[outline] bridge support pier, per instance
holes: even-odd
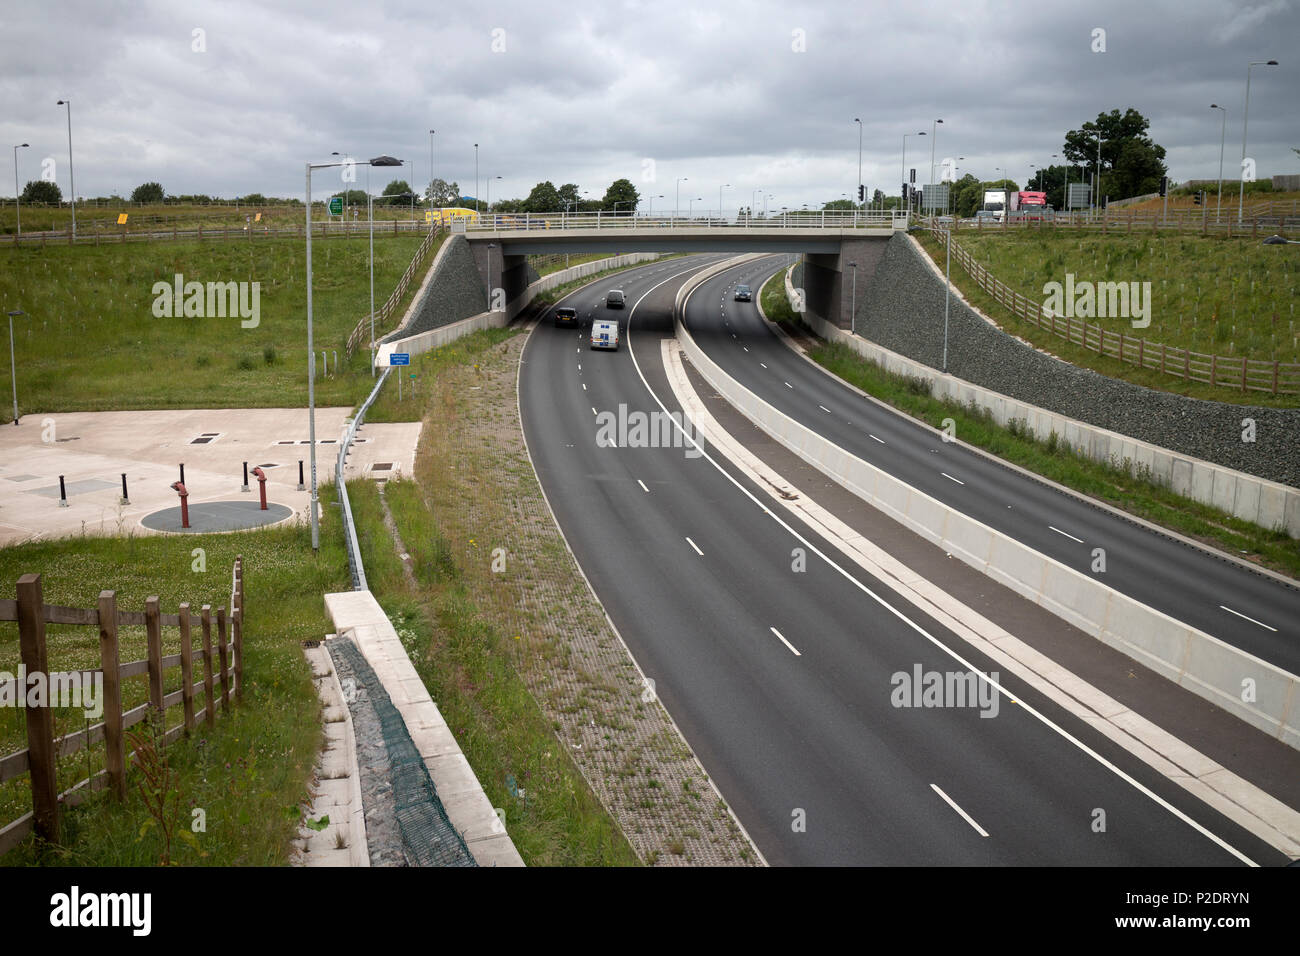
[[[806,253],[803,271],[803,285],[806,311],[843,329],[853,329],[853,319],[849,311],[854,299],[860,313],[865,294],[889,240],[884,238],[863,238],[845,237],[838,253]],[[856,280],[854,270],[848,263],[856,263]],[[856,281],[856,296],[853,290]]]

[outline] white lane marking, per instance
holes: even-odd
[[[760,365],[765,369],[767,369],[767,367],[765,363],[760,362]]]
[[[785,646],[796,656],[801,656],[801,653],[774,627],[770,627],[771,632],[780,639]]]
[[[960,485],[964,485],[964,482],[946,473],[942,472],[941,471],[941,475],[956,483]]]
[[[743,350],[747,352],[749,351],[747,347],[742,346]]]
[[[1083,540],[1072,535],[1053,526],[1049,526],[1049,529],[1068,538],[1078,543],[1084,543]]]
[[[584,383],[582,383],[582,386],[584,390],[587,390],[587,385]]]
[[[819,404],[819,408],[825,412],[830,413],[830,410],[824,406]]]
[[[786,387],[791,388],[792,390],[793,386],[788,382],[785,382]]]
[[[642,488],[644,492],[649,493],[649,490],[642,480],[637,479],[638,483]]]
[[[1232,609],[1220,604],[1220,608],[1230,613],[1249,621],[1273,632],[1277,632],[1277,628],[1272,627],[1257,620]]]
[[[598,414],[597,413],[594,407],[591,408],[593,415],[594,415]]]
[[[578,366],[578,370],[580,371],[582,367],[580,362],[579,361],[577,368]]]
[[[870,438],[882,444],[886,443],[884,441],[873,434],[868,433]]]
[[[685,539],[695,551],[698,555],[702,556],[703,552],[699,548],[688,535]]]
[[[669,416],[671,422],[686,444],[699,450],[701,456],[707,461],[734,487],[801,544],[879,606],[966,670],[1011,699],[1017,699],[1022,710],[1091,759],[1170,814],[1247,866],[1258,867],[1258,863],[1174,805],[1023,699],[1015,698],[1003,688],[1000,680],[992,677],[871,589],[781,517],[774,513],[713,457],[695,437],[687,432],[681,423]],[[669,412],[663,401],[650,386],[629,343],[633,362],[644,387],[665,414]]]
[[[937,785],[932,783],[931,788],[970,825],[983,837],[987,838],[989,834],[977,823],[957,804],[941,789]]]

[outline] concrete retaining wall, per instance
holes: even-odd
[[[687,294],[709,275],[735,264],[735,260],[698,274],[679,291],[675,313],[676,331],[684,352],[709,384],[777,441],[904,526],[1087,633],[1293,747],[1300,748],[1300,678],[1180,622],[1036,552],[1012,538],[958,512],[853,455],[772,407],[726,374],[695,343],[679,319]],[[1253,680],[1257,699],[1249,703],[1242,701],[1243,682]]]
[[[1093,459],[1126,465],[1133,471],[1148,468],[1153,479],[1167,484],[1176,492],[1267,528],[1282,527],[1293,537],[1300,537],[1300,489],[1238,471],[1071,418],[944,373],[820,319],[808,312],[802,318],[824,340],[840,343],[893,373],[925,379],[933,396],[988,410],[1000,426],[1014,419],[1024,422],[1038,439],[1046,441],[1052,432],[1079,452]],[[794,296],[789,271],[785,278],[787,295]]]

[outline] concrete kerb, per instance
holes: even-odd
[[[778,442],[901,523],[1029,599],[1258,728],[1300,750],[1300,725],[1295,708],[1300,678],[1233,647],[1208,634],[1189,627],[1031,549],[1017,541],[954,510],[843,450],[766,403],[726,374],[699,348],[681,321],[682,306],[692,290],[710,276],[745,261],[739,258],[702,273],[685,284],[677,296],[674,320],[681,347],[707,382]],[[972,535],[989,534],[988,562],[982,562],[960,545]],[[1246,680],[1252,680],[1258,700],[1243,700]],[[976,529],[955,530],[963,524],[977,525]],[[834,461],[844,462],[836,469],[827,466]]]
[[[1186,455],[1028,405],[1004,395],[944,373],[899,354],[805,312],[802,318],[821,338],[841,343],[891,372],[927,379],[934,397],[975,404],[992,412],[1002,402],[1028,411],[1016,416],[1027,418],[1036,437],[1045,441],[1052,432],[1095,460],[1114,462],[1135,474],[1148,467],[1152,478],[1202,503],[1218,507],[1231,514],[1270,530],[1280,526],[1293,538],[1300,538],[1300,490]],[[794,296],[789,269],[784,277],[787,295]],[[1238,494],[1237,490],[1243,483],[1257,490]],[[933,262],[922,252],[922,258],[938,274]]]

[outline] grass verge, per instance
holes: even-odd
[[[164,613],[174,613],[179,602],[189,601],[195,614],[203,603],[228,606],[230,569],[237,554],[244,555],[246,600],[244,703],[217,717],[214,729],[201,726],[189,739],[182,738],[166,749],[181,831],[193,836],[171,842],[171,862],[181,865],[262,866],[288,863],[322,734],[318,702],[300,642],[321,637],[330,629],[320,595],[347,587],[346,561],[340,544],[326,533],[318,557],[311,553],[309,528],[303,524],[227,534],[198,536],[82,537],[25,544],[0,550],[0,577],[7,591],[21,573],[40,572],[46,602],[93,608],[101,588],[115,589],[120,609],[141,610],[147,596],[158,594]],[[5,865],[157,866],[163,842],[140,796],[141,773],[132,767],[124,804],[103,791],[61,813],[61,846],[40,845],[33,835],[0,860]],[[46,633],[51,669],[97,668],[99,635],[94,628],[50,624]],[[60,790],[103,767],[103,747],[61,758],[57,769]],[[0,820],[7,822],[30,810],[29,780],[25,774],[0,786]],[[0,754],[27,746],[21,712],[5,707],[0,710]],[[15,671],[19,658],[16,623],[0,623],[0,670]],[[144,628],[121,628],[121,660],[145,657]],[[122,681],[123,704],[127,709],[148,699],[146,676]],[[81,710],[57,710],[56,735],[82,729],[87,722]],[[177,630],[164,627],[164,655],[180,652]],[[165,671],[165,693],[180,687],[180,668]],[[196,810],[204,811],[206,831],[191,830]],[[168,709],[168,724],[180,722],[180,708]],[[323,487],[323,499],[332,496],[332,486]]]

